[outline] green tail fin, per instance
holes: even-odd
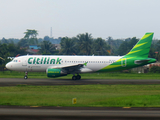
[[[149,53],[152,40],[153,36],[154,33],[146,33],[138,42],[131,50],[129,53],[124,56],[125,57],[127,57],[134,56],[147,58]]]

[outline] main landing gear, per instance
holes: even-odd
[[[24,79],[28,79],[27,75],[28,73],[29,72],[25,72],[25,74]]]
[[[80,80],[81,78],[81,76],[79,75],[75,76],[75,74],[72,78],[72,80]]]

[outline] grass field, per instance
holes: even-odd
[[[32,86],[18,85],[20,86],[10,87],[0,87],[0,105],[12,105],[33,106],[75,106],[102,107],[160,107],[160,85],[72,85],[50,86]],[[77,104],[72,104],[72,98],[77,98]]]
[[[116,72],[112,73],[89,73],[81,74],[83,80],[84,79],[160,79],[160,74],[156,73],[144,73],[146,74],[142,73],[138,74],[139,73],[127,73]],[[2,72],[1,70],[0,74],[0,78],[23,78],[25,74],[24,72],[7,71]],[[29,78],[49,78],[47,77],[45,72],[29,72],[28,75]],[[72,75],[67,75],[67,76],[55,78],[50,78],[53,79],[71,79],[72,77]]]
[[[160,85],[72,85],[50,86],[37,86],[17,85],[19,86],[9,87],[0,87],[0,105],[7,105],[30,106],[72,106],[79,107],[77,106],[96,107],[160,107]],[[147,73],[147,74],[125,73],[116,72],[114,73],[93,73],[81,74],[83,80],[84,79],[145,79],[160,79],[160,74]],[[25,72],[5,71],[4,72],[0,72],[0,78],[23,78]],[[29,72],[28,77],[31,78],[42,78],[53,79],[55,78],[47,78],[46,73],[35,73]],[[72,75],[68,75],[68,76],[56,78],[55,79],[71,79]],[[77,98],[77,104],[72,104],[72,98]]]

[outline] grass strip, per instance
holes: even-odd
[[[118,72],[115,72],[111,73],[89,73],[81,74],[82,79],[160,79],[160,74],[156,73],[144,73],[146,74],[142,73],[138,74],[139,73],[124,73]],[[0,71],[0,78],[23,78],[25,74],[24,72],[8,71],[3,71],[5,72]],[[48,78],[45,72],[29,72],[28,75],[29,78]],[[69,74],[69,75],[62,77],[54,78],[50,78],[53,79],[71,79],[73,75]]]
[[[160,85],[72,85],[50,86],[35,86],[21,85],[17,85],[19,86],[9,87],[0,87],[0,105],[8,105],[29,106],[60,106],[89,107],[160,107]],[[72,104],[72,98],[77,98],[77,102],[76,104]]]

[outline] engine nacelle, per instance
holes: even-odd
[[[68,74],[66,73],[65,72],[65,71],[60,69],[56,69],[48,68],[46,71],[48,77],[55,77],[66,76]]]

